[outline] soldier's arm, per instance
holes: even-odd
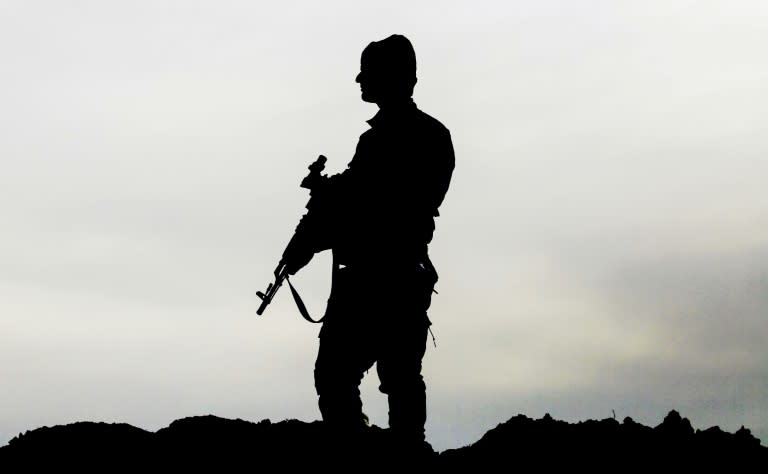
[[[307,211],[301,219],[291,239],[282,256],[281,263],[286,265],[289,274],[293,275],[310,262],[315,253],[332,248],[334,239],[334,235],[338,227],[342,205],[345,198],[345,190],[355,174],[352,170],[352,162],[344,172],[329,176],[322,176],[318,174],[312,178],[311,196],[306,206]]]

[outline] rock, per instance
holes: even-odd
[[[224,471],[244,468],[266,470],[275,465],[290,472],[301,469],[381,472],[422,467],[432,471],[442,470],[476,472],[492,472],[499,469],[520,470],[586,469],[592,472],[614,472],[628,467],[654,470],[710,468],[715,465],[726,466],[729,472],[753,465],[768,466],[768,450],[744,426],[733,435],[716,427],[694,431],[689,420],[672,410],[656,428],[647,427],[627,417],[620,423],[612,418],[571,423],[557,420],[547,415],[537,421],[520,414],[488,431],[479,441],[467,446],[435,454],[430,445],[406,446],[390,438],[388,430],[373,426],[347,436],[332,433],[319,421],[309,423],[296,420],[253,422],[220,418],[210,415],[180,419],[153,433],[129,425],[85,422],[37,429],[21,434],[0,450],[0,472],[35,471],[48,468],[106,472],[129,468],[143,471],[201,469]]]

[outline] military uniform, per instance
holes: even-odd
[[[320,336],[320,346],[315,368],[315,383],[323,419],[331,426],[354,428],[362,425],[362,405],[358,388],[364,374],[376,362],[382,390],[389,398],[389,422],[391,431],[404,439],[423,441],[426,416],[425,386],[421,372],[430,322],[427,313],[437,275],[427,255],[427,245],[432,240],[435,216],[448,188],[454,166],[454,153],[449,131],[438,121],[418,109],[412,100],[381,109],[369,122],[371,128],[361,135],[354,157],[344,172],[328,178],[331,202],[315,221],[325,229],[314,250],[332,248],[334,263],[332,290]]]

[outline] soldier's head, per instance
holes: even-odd
[[[356,82],[360,84],[363,101],[379,104],[404,100],[411,97],[417,80],[416,75],[416,59],[414,50],[409,40],[401,35],[392,35],[385,39],[370,43],[364,50],[361,57],[360,73],[356,76]]]

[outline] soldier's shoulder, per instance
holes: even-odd
[[[359,141],[360,143],[364,143],[371,140],[375,140],[375,138],[377,134],[376,130],[373,128],[369,128],[361,133],[359,137]]]

